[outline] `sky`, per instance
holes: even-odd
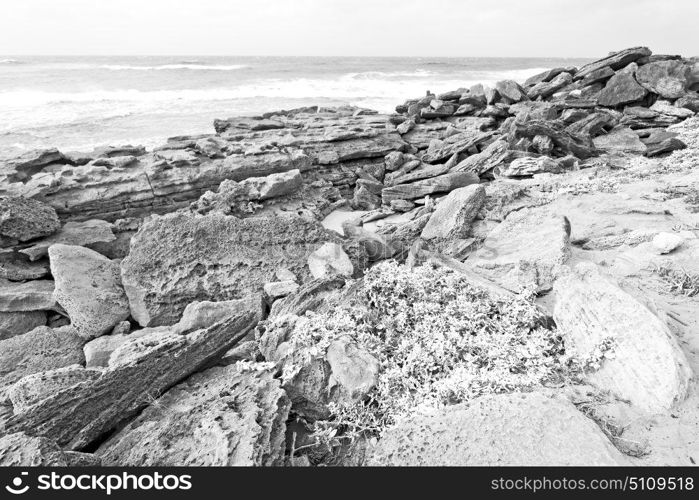
[[[656,53],[699,55],[699,0],[292,0],[0,0],[0,55],[166,55],[321,56],[596,57],[630,46],[647,45]]]

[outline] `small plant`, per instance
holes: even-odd
[[[656,272],[669,286],[669,291],[676,294],[692,297],[699,295],[699,275],[682,270],[675,269],[663,266],[659,266],[656,270]]]

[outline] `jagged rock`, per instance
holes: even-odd
[[[339,244],[329,242],[324,244],[317,250],[312,253],[308,258],[308,264],[311,275],[315,278],[325,278],[336,274],[342,276],[351,277],[354,271],[353,265],[350,259]]]
[[[539,83],[551,81],[555,77],[564,72],[568,72],[572,74],[576,68],[566,68],[560,67],[547,70],[528,78],[524,83],[524,87],[531,87]]]
[[[471,172],[477,175],[481,175],[503,163],[509,156],[509,145],[506,141],[499,139],[490,144],[481,152],[477,154],[469,156],[458,164],[453,169],[454,172]]]
[[[657,142],[651,141],[643,141],[647,147],[646,156],[650,157],[655,156],[677,150],[686,148],[688,146],[678,138],[670,137]]]
[[[397,151],[393,151],[384,157],[384,161],[387,171],[391,172],[397,170],[405,162],[404,153]]]
[[[73,245],[82,246],[88,246],[93,243],[104,242],[110,242],[116,239],[112,231],[112,224],[102,220],[95,219],[82,222],[68,222],[62,227],[60,231],[48,238],[36,242],[30,247],[20,250],[21,253],[28,255],[31,261],[35,261],[47,255],[49,247],[55,244]]]
[[[25,376],[71,365],[84,363],[83,348],[85,340],[78,336],[70,326],[54,329],[43,327],[39,327],[29,332],[0,341],[0,393],[20,379]]]
[[[86,247],[55,244],[49,248],[49,254],[51,269],[55,282],[54,298],[65,310],[78,334],[86,338],[98,337],[108,332],[118,323],[128,318],[130,314],[129,303],[121,283],[119,263],[111,260]]]
[[[580,86],[588,86],[600,82],[607,80],[615,74],[614,70],[607,66],[605,66],[590,72],[580,81]]]
[[[50,436],[61,446],[74,450],[83,449],[133,415],[166,390],[191,374],[211,360],[223,354],[248,334],[258,321],[254,313],[246,313],[222,321],[209,328],[182,335],[166,331],[155,333],[124,343],[111,356],[108,369],[103,371],[99,378],[64,389],[33,405],[30,411],[14,415],[6,423],[7,432],[29,431],[38,436]]]
[[[547,98],[549,97],[559,90],[568,85],[572,82],[573,78],[571,74],[567,72],[562,72],[550,81],[544,81],[536,84],[527,91],[528,98],[534,100],[540,98]]]
[[[148,328],[131,334],[116,334],[106,335],[93,339],[86,343],[83,347],[86,368],[108,368],[110,355],[120,346],[129,340],[133,340],[141,336],[149,334]]]
[[[549,213],[545,208],[525,208],[510,214],[488,234],[482,245],[466,262],[474,271],[512,291],[518,293],[527,287],[533,286],[539,290],[549,290],[570,255],[569,242],[570,226],[565,217]]]
[[[312,311],[316,309],[324,303],[327,297],[343,287],[345,283],[345,278],[336,275],[326,278],[314,279],[301,286],[297,293],[275,301],[270,312],[270,318],[292,315],[300,316],[304,315],[306,311]]]
[[[559,173],[564,170],[560,163],[554,159],[544,156],[539,157],[528,157],[516,158],[508,165],[499,169],[499,175],[503,177],[526,177],[541,173]]]
[[[464,238],[468,235],[471,224],[485,202],[485,189],[479,185],[472,185],[454,190],[441,200],[430,217],[421,234],[422,238],[428,240],[434,239],[451,240]]]
[[[598,99],[599,104],[603,106],[615,107],[640,101],[648,94],[648,91],[637,82],[632,72],[618,72],[608,80]]]
[[[408,184],[404,184],[388,187],[382,190],[382,200],[384,204],[390,204],[391,200],[402,199],[410,200],[424,197],[429,194],[444,192],[449,192],[455,189],[480,182],[478,176],[471,172],[451,172],[442,175],[422,180]]]
[[[0,341],[17,335],[25,334],[37,327],[46,325],[47,318],[45,311],[28,311],[24,312],[0,312]]]
[[[131,252],[121,263],[123,285],[129,298],[132,316],[143,326],[154,326],[176,323],[187,305],[193,301],[237,299],[259,293],[276,268],[283,265],[299,276],[305,277],[309,274],[305,268],[307,259],[318,243],[334,241],[335,237],[317,222],[294,216],[261,217],[242,219],[215,214],[204,216],[177,213],[148,220],[131,240]]]
[[[543,135],[536,135],[532,140],[532,145],[537,152],[544,155],[550,155],[554,148],[554,144],[551,138],[547,136]]]
[[[494,132],[488,132],[470,131],[461,133],[451,137],[442,145],[436,148],[432,151],[429,150],[423,155],[422,160],[427,163],[436,163],[440,161],[445,160],[457,153],[461,153],[486,141],[494,135]]]
[[[646,411],[656,413],[665,411],[685,398],[692,373],[688,363],[676,340],[667,325],[636,299],[619,288],[612,278],[604,275],[591,262],[577,265],[574,272],[560,278],[555,285],[556,300],[554,318],[564,338],[566,347],[582,357],[595,356],[602,350],[603,357],[600,361],[600,368],[585,375],[590,383],[619,396]],[[604,354],[605,346],[610,350],[609,355]]]
[[[286,421],[291,403],[270,370],[259,368],[245,369],[234,366],[213,368],[193,376],[168,391],[138,417],[101,446],[97,452],[105,465],[124,466],[264,466],[282,465],[284,458]]]
[[[109,158],[118,157],[131,156],[138,157],[146,154],[146,148],[141,145],[134,146],[130,144],[125,145],[115,146],[106,146],[95,148],[92,153],[93,157]]]
[[[516,82],[512,80],[504,80],[496,83],[495,88],[502,98],[505,99],[508,104],[515,103],[524,100],[529,100],[525,90]]]
[[[640,106],[627,106],[624,110],[622,119],[620,121],[620,125],[625,125],[632,129],[637,129],[661,127],[666,127],[679,121],[678,117],[662,114],[657,112]]]
[[[4,252],[0,254],[0,278],[12,281],[16,281],[35,280],[46,276],[49,272],[48,263],[42,262],[31,262],[28,257],[22,254],[14,252]]]
[[[611,131],[607,134],[593,138],[593,142],[596,148],[602,151],[610,153],[628,153],[645,154],[648,148],[642,143],[637,134],[627,127],[621,127]]]
[[[695,113],[699,113],[699,95],[695,93],[691,94],[688,94],[680,98],[675,101],[674,105],[681,108],[689,109]]]
[[[581,159],[589,158],[596,155],[597,153],[591,138],[587,136],[574,135],[564,128],[563,124],[559,122],[547,121],[536,119],[529,119],[517,117],[512,124],[511,134],[514,133],[514,138],[519,138],[523,137],[532,138],[538,136],[545,136],[550,137],[555,145],[562,151],[573,155]]]
[[[92,454],[62,451],[52,440],[43,437],[30,436],[23,432],[17,432],[0,437],[0,466],[7,467],[35,467],[39,466],[50,467],[100,466],[102,462]]]
[[[78,364],[27,375],[16,382],[7,390],[7,395],[13,405],[15,414],[25,412],[34,404],[64,389],[86,382],[93,381],[101,375],[101,370],[86,369]]]
[[[58,231],[61,225],[55,210],[50,206],[37,200],[21,197],[0,197],[0,242],[0,246],[10,246],[14,244],[50,235]],[[11,244],[1,244],[3,242]]]
[[[9,182],[25,182],[35,174],[40,172],[47,166],[58,163],[66,163],[66,159],[62,153],[56,149],[46,149],[44,150],[37,150],[28,152],[16,159],[7,163],[0,173],[5,174]]]
[[[415,127],[416,123],[413,119],[409,119],[405,121],[398,125],[396,129],[398,133],[402,135],[406,134]]]
[[[658,100],[648,109],[662,114],[676,117],[680,119],[688,118],[694,116],[694,112],[690,109],[682,108],[676,105],[673,106],[670,102],[662,100]]]
[[[423,165],[407,173],[403,173],[402,168],[391,175],[386,175],[385,186],[391,186],[399,184],[404,184],[445,174],[449,172],[449,167],[445,164],[438,164],[436,165]],[[379,195],[384,186],[382,185],[379,191]]]
[[[30,281],[23,283],[16,283],[2,280],[0,283],[0,312],[23,312],[53,309],[57,305],[53,296],[54,290],[54,281],[48,280],[40,280]]]
[[[633,47],[612,54],[604,58],[583,66],[578,70],[575,76],[576,79],[581,79],[596,71],[606,67],[616,70],[624,67],[637,60],[651,55],[651,51],[646,47]]]
[[[412,417],[385,432],[369,460],[368,465],[395,466],[607,466],[629,465],[629,461],[615,448],[596,424],[577,410],[573,404],[560,396],[550,396],[535,392],[480,396],[469,403],[447,407],[435,415]]]
[[[601,110],[598,112],[591,113],[584,117],[567,126],[565,130],[575,136],[586,136],[595,137],[605,133],[609,130],[613,129],[618,123],[621,115],[611,110]]]
[[[690,68],[683,61],[675,60],[667,60],[663,61],[652,62],[639,67],[636,73],[636,78],[639,84],[646,88],[649,91],[668,99],[676,99],[685,95],[691,82],[690,75]]]

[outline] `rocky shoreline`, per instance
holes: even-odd
[[[699,457],[699,400],[695,375],[699,359],[699,61],[636,47],[617,52],[580,68],[554,68],[521,82],[506,81],[407,100],[390,116],[355,107],[311,107],[215,121],[213,134],[175,137],[151,151],[139,146],[114,146],[83,154],[44,149],[0,162],[0,465],[692,465]]]

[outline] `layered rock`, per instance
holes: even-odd
[[[290,403],[278,380],[274,379],[269,369],[231,366],[217,367],[195,375],[168,391],[130,423],[101,446],[97,453],[105,465],[126,466],[270,466],[283,464],[285,447],[285,424],[289,411]]]
[[[11,244],[30,240],[52,234],[60,228],[60,222],[55,210],[51,207],[37,200],[21,197],[0,197],[0,246],[10,246],[6,243]]]
[[[92,454],[64,451],[51,440],[44,437],[34,437],[21,432],[0,436],[0,466],[7,467],[64,467],[87,466],[98,466],[102,464],[99,458]]]

